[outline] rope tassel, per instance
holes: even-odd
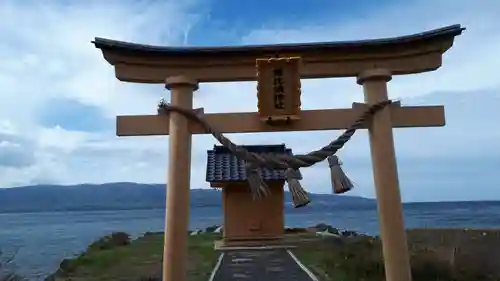
[[[295,208],[299,208],[305,206],[311,202],[307,194],[307,193],[301,185],[299,181],[303,177],[298,169],[292,169],[290,168],[286,170],[285,175],[288,187],[292,195],[292,200]]]
[[[268,187],[264,181],[262,179],[257,169],[252,167],[248,164],[246,170],[247,174],[247,178],[249,185],[250,191],[252,194],[253,199],[256,200],[269,195],[270,192]]]
[[[338,194],[345,193],[353,188],[353,184],[341,168],[341,163],[336,155],[332,155],[327,158],[329,164],[331,175],[331,179],[332,189],[333,193]]]

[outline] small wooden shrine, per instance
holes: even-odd
[[[269,188],[270,194],[256,201],[248,185],[244,161],[239,159],[223,146],[214,146],[213,150],[207,150],[207,160],[206,181],[210,183],[211,187],[222,189],[222,196],[224,220],[223,245],[230,246],[232,242],[239,243],[246,241],[260,241],[281,239],[284,232],[284,185],[285,179],[283,171],[260,168],[259,172]],[[241,146],[251,152],[262,154],[268,153],[292,155],[292,150],[283,145],[253,145]]]

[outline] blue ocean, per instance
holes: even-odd
[[[15,264],[19,272],[33,280],[41,280],[58,267],[62,259],[73,256],[85,250],[86,246],[94,240],[113,231],[124,231],[136,236],[140,235],[148,231],[163,231],[164,219],[164,210],[159,209],[139,210],[88,211],[56,212],[8,213],[0,214],[0,249],[8,254],[16,252]],[[405,204],[405,221],[407,228],[500,228],[500,202],[459,202],[457,203],[419,203]],[[286,220],[286,225],[296,227],[313,225],[323,222],[339,228],[353,230],[369,234],[378,234],[377,212],[375,206],[365,207],[341,208],[333,206],[326,206],[323,208],[309,209],[287,209]],[[190,229],[203,228],[213,225],[220,225],[222,220],[220,207],[203,207],[191,209]]]

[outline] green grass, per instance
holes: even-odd
[[[413,280],[418,281],[445,281],[500,280],[500,230],[470,230],[466,231],[461,229],[416,229],[407,232]],[[325,238],[320,241],[305,244],[292,251],[321,281],[384,281],[384,267],[381,248],[381,243],[378,238],[366,237],[357,238],[340,239]]]
[[[119,280],[161,280],[161,262],[163,254],[163,233],[148,234],[134,241],[127,245],[117,245],[104,249],[90,246],[87,251],[74,259],[66,260],[62,263],[61,267],[55,275],[55,280],[92,281]],[[189,250],[188,255],[188,272],[189,280],[195,281],[208,279],[219,255],[213,248],[213,242],[221,236],[215,234],[202,234],[204,235],[189,236],[188,245]]]
[[[414,281],[500,281],[500,230],[427,229],[408,230],[407,235]],[[55,280],[92,281],[116,280],[145,281],[161,280],[161,263],[163,247],[163,233],[149,234],[130,242],[127,235],[123,233],[112,237],[105,237],[93,243],[85,253],[73,259],[63,261],[61,267],[55,275]],[[315,234],[294,234],[292,238],[303,241],[292,252],[322,281],[384,281],[384,267],[381,249],[381,241],[375,237],[361,237],[336,239],[332,238],[311,239]],[[203,234],[188,237],[188,281],[207,281],[220,254],[213,249],[213,242],[220,238],[219,234]]]

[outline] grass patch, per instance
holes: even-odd
[[[83,281],[128,280],[132,281],[149,280],[161,280],[163,249],[163,233],[149,233],[133,241],[124,238],[124,234],[104,237],[90,245],[87,251],[73,259],[67,259],[62,262],[58,271],[47,279],[60,281],[64,280]],[[188,272],[189,280],[195,281],[208,279],[219,255],[213,248],[213,241],[220,238],[220,234],[203,234],[189,237],[188,244]]]
[[[415,229],[407,232],[413,279],[415,281],[500,281],[500,230],[427,229]],[[161,280],[161,263],[163,252],[163,233],[149,233],[133,241],[123,234],[117,234],[104,237],[90,245],[87,251],[76,258],[64,260],[59,269],[49,280],[66,281],[92,280],[99,281],[111,280],[150,281]],[[376,237],[363,236],[339,238],[325,237],[314,240],[315,234],[309,233],[290,234],[299,241],[293,252],[321,281],[384,281],[384,267],[381,248],[381,241]],[[207,281],[220,254],[213,249],[213,241],[220,238],[220,234],[212,233],[189,236],[188,245],[188,281]]]
[[[417,229],[407,231],[413,281],[441,281],[500,280],[500,230],[430,229]],[[305,244],[293,250],[294,254],[323,281],[356,281],[354,280],[380,281],[384,280],[384,266],[381,248],[381,242],[377,237],[357,237],[340,239],[330,238],[324,238],[320,241]]]

